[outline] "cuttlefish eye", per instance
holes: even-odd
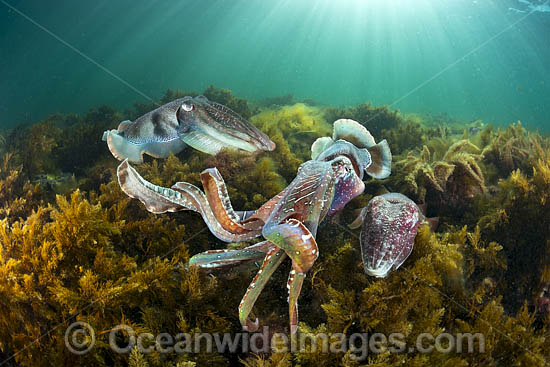
[[[194,110],[195,107],[194,104],[185,102],[181,105],[182,110],[186,112],[190,112]]]

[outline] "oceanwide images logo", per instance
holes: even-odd
[[[269,327],[263,327],[261,332],[251,333],[245,332],[232,334],[228,333],[181,333],[174,335],[163,333],[156,335],[149,333],[136,333],[132,327],[123,324],[115,326],[108,334],[102,334],[107,338],[106,342],[114,352],[122,354],[130,353],[135,347],[142,355],[154,352],[183,354],[188,353],[276,353],[280,352],[321,353],[344,353],[351,352],[351,357],[358,360],[365,359],[370,352],[375,354],[387,351],[394,353],[485,353],[485,339],[483,334],[459,333],[455,334],[443,333],[436,335],[425,333],[419,334],[412,345],[402,333],[381,334],[354,333],[349,335],[334,333],[321,333],[313,334],[299,333],[292,338],[283,333],[270,333]],[[92,326],[84,322],[75,322],[68,327],[65,333],[65,343],[70,352],[79,355],[89,353],[94,348],[96,341],[96,333]]]

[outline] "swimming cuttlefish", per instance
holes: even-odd
[[[312,146],[312,159],[299,166],[296,178],[281,192],[255,211],[233,211],[223,179],[216,168],[205,169],[201,175],[204,193],[197,187],[185,182],[178,182],[170,188],[159,187],[143,179],[126,159],[117,170],[120,187],[126,194],[141,201],[150,212],[160,213],[190,210],[199,212],[212,233],[221,240],[227,242],[240,242],[263,236],[266,240],[240,250],[212,250],[191,257],[190,264],[208,270],[221,269],[250,262],[263,262],[239,305],[239,318],[244,330],[255,331],[258,327],[258,319],[251,321],[249,315],[260,293],[275,270],[288,256],[293,263],[288,280],[290,330],[292,335],[296,334],[298,321],[297,304],[305,276],[319,255],[319,249],[315,239],[319,222],[341,209],[353,198],[362,193],[365,187],[362,180],[365,174],[375,178],[386,178],[391,172],[391,155],[389,147],[385,139],[377,144],[366,128],[353,120],[339,120],[334,123],[333,137],[319,138]]]
[[[416,235],[420,225],[427,222],[433,230],[437,227],[438,218],[426,218],[424,214],[425,206],[420,207],[409,198],[399,193],[387,193],[372,198],[353,223],[348,226],[353,229],[361,227],[360,244],[364,269],[367,274],[375,277],[384,278],[392,271],[400,267],[412,252]]]
[[[122,160],[128,159],[131,163],[142,163],[144,153],[159,159],[168,157],[170,153],[178,154],[188,145],[204,153],[215,154],[223,148],[228,148],[253,152],[261,150],[270,151],[275,150],[275,144],[263,133],[239,115],[230,109],[220,104],[210,101],[203,96],[181,98],[166,104],[132,121],[127,120],[120,123],[118,128],[104,132],[103,140],[107,142],[110,151],[117,159]]]

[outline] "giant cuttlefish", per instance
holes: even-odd
[[[123,160],[127,159],[133,163],[143,163],[143,154],[147,154],[156,158],[165,158],[171,153],[177,154],[188,145],[202,152],[210,154],[215,154],[223,148],[228,148],[252,152],[260,150],[273,151],[276,145],[263,133],[239,115],[230,109],[220,104],[210,101],[204,96],[181,98],[166,104],[132,121],[127,120],[120,123],[117,130],[104,131],[103,140],[107,141],[110,152],[118,159]]]
[[[361,227],[360,244],[364,269],[367,274],[380,278],[384,278],[392,271],[400,267],[411,254],[419,227],[424,223],[430,224],[431,229],[437,228],[438,218],[426,218],[421,208],[405,195],[398,193],[387,193],[372,198],[354,222],[349,227],[353,229]]]
[[[365,174],[378,178],[386,178],[390,173],[392,155],[385,139],[377,144],[371,134],[360,124],[351,120],[339,120],[334,123],[333,137],[319,138],[312,146],[312,159],[299,166],[296,178],[280,193],[268,201],[256,211],[242,212],[233,210],[223,179],[216,168],[205,169],[201,175],[204,193],[197,187],[185,182],[178,182],[170,188],[159,187],[145,180],[125,160],[117,170],[120,187],[126,194],[141,201],[150,212],[157,213],[191,210],[200,213],[212,233],[224,242],[247,241],[259,236],[265,237],[264,241],[240,250],[213,250],[196,255],[190,260],[190,264],[209,270],[218,269],[253,261],[264,261],[248,288],[239,306],[239,319],[244,329],[252,331],[258,329],[258,320],[250,321],[249,315],[256,300],[272,274],[285,258],[289,257],[293,263],[288,279],[290,330],[295,335],[298,321],[297,302],[305,276],[320,254],[315,238],[319,222],[344,207],[350,200],[363,192],[365,186],[362,180]]]

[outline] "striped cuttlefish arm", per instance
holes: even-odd
[[[204,171],[200,176],[205,186],[206,195],[197,186],[184,182],[178,182],[170,188],[158,186],[146,180],[125,160],[118,167],[117,174],[120,187],[128,196],[140,200],[148,211],[156,214],[186,210],[192,210],[200,214],[210,230],[216,237],[225,242],[233,242],[246,241],[261,235],[261,226],[254,222],[244,225],[239,224],[241,212],[234,212],[231,206],[223,180],[215,168]]]

